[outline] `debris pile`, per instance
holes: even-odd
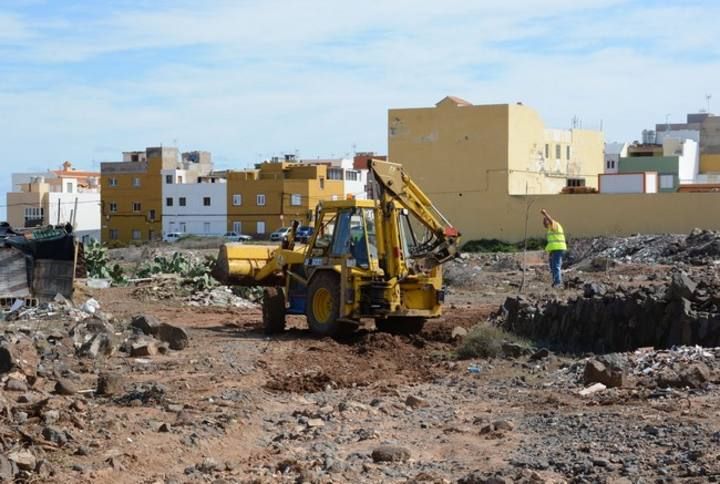
[[[720,348],[705,348],[698,346],[681,346],[670,349],[657,350],[650,348],[643,348],[627,353],[613,353],[585,358],[555,372],[552,376],[550,386],[566,389],[574,387],[582,388],[578,393],[582,396],[587,396],[610,388],[647,389],[653,392],[649,396],[666,396],[669,392],[686,389],[694,391],[709,390],[720,382]]]
[[[165,389],[150,382],[141,387],[126,389],[124,377],[115,371],[97,373],[94,369],[112,357],[148,357],[174,350],[184,350],[189,344],[189,337],[184,329],[162,322],[151,316],[136,316],[129,325],[102,311],[99,303],[93,298],[79,305],[59,295],[51,302],[32,307],[19,304],[3,314],[5,320],[0,335],[0,405],[3,409],[0,415],[0,481],[52,480],[54,474],[52,454],[64,450],[80,455],[92,446],[97,433],[87,431],[97,426],[98,432],[107,434],[111,424],[100,420],[104,414],[98,410],[103,405],[155,405],[163,401]]]
[[[668,284],[627,289],[621,286],[613,289],[597,283],[586,285],[583,295],[564,300],[546,299],[534,303],[528,298],[521,296],[507,298],[499,314],[499,325],[506,330],[535,340],[546,341],[561,349],[569,351],[592,351],[598,353],[633,350],[642,347],[668,348],[681,345],[720,346],[720,298],[715,295],[720,293],[715,281],[695,283],[685,272],[674,272]]]
[[[680,262],[696,265],[704,265],[720,259],[720,232],[699,229],[695,229],[687,236],[674,234],[652,235],[636,235],[629,237],[601,237],[576,240],[571,242],[568,257],[568,264],[573,265],[598,258],[602,260],[613,260],[638,263],[653,263],[670,264]]]

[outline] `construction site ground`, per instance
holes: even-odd
[[[140,358],[117,352],[106,358],[68,361],[81,393],[69,396],[50,395],[63,416],[57,424],[72,438],[60,447],[33,443],[33,452],[47,461],[47,468],[33,475],[36,482],[379,482],[654,482],[658,479],[703,483],[720,479],[720,393],[717,369],[704,389],[653,393],[628,385],[581,397],[584,385],[567,370],[585,362],[586,354],[557,354],[459,360],[453,355],[459,340],[452,335],[489,320],[506,298],[522,292],[530,297],[553,295],[562,298],[581,292],[581,288],[552,290],[542,254],[534,253],[527,257],[528,271],[519,270],[523,255],[471,256],[448,268],[448,292],[444,316],[429,322],[421,334],[408,336],[376,332],[370,320],[355,334],[343,340],[316,337],[307,330],[303,317],[289,317],[287,332],[268,338],[261,329],[261,308],[194,307],[178,299],[138,298],[134,287],[99,289],[79,288],[74,299],[79,304],[92,296],[115,321],[129,321],[133,315],[146,314],[188,330],[188,348]],[[635,285],[654,284],[669,268],[655,263],[625,263],[594,272],[567,271],[565,278]],[[120,375],[125,390],[138,389],[133,398],[103,397],[82,389],[93,389],[101,371]],[[5,392],[5,406],[13,406],[20,393]],[[3,434],[12,433],[13,425],[5,423]]]

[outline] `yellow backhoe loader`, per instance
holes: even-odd
[[[370,182],[377,192],[377,199],[352,199],[322,202],[316,207],[314,232],[306,245],[294,244],[295,221],[287,238],[280,246],[227,243],[221,247],[213,276],[227,285],[265,285],[262,304],[264,329],[268,334],[284,331],[286,315],[306,315],[310,329],[317,334],[334,336],[357,327],[362,318],[373,318],[378,330],[401,333],[418,333],[427,319],[439,316],[444,296],[442,273],[442,264],[458,256],[459,233],[442,215],[427,197],[402,169],[401,165],[379,160],[371,160],[368,165]]]

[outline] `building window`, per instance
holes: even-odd
[[[660,188],[661,189],[673,189],[674,187],[674,175],[670,174],[662,174],[661,173],[659,182]]]
[[[118,179],[116,178],[109,178],[108,181],[109,186],[112,187],[117,187],[118,185]]]
[[[556,144],[555,157],[556,159],[560,159],[561,157],[561,146],[558,144]]]
[[[256,198],[256,202],[257,206],[265,206],[266,202],[266,199],[265,194],[257,194]],[[257,232],[260,233],[265,233],[263,232]]]
[[[184,222],[179,222],[179,232],[184,233],[186,232],[186,223]]]
[[[138,177],[134,177],[133,179],[132,186],[135,187],[140,187],[141,185],[140,178]]]
[[[566,159],[569,160],[570,160],[571,154],[571,147],[568,145],[566,148]]]
[[[139,202],[132,202],[133,212],[140,212],[142,209],[141,203]]]
[[[43,219],[44,215],[44,209],[36,207],[27,207],[24,209],[25,219],[28,220],[36,220]]]
[[[611,167],[612,168],[614,169],[615,167],[615,162],[616,161],[612,160],[610,161]]]
[[[291,205],[294,206],[300,206],[302,203],[302,199],[301,194],[292,194],[291,197]]]
[[[173,175],[167,175],[165,176],[166,184],[173,184]]]
[[[167,197],[166,200],[166,206],[171,207],[173,206],[174,199],[171,197]]]
[[[110,202],[109,205],[109,209],[110,213],[117,213],[117,203],[115,202]]]
[[[184,197],[179,197],[179,206],[183,206],[182,207],[186,206],[186,198]]]
[[[258,221],[256,224],[256,233],[259,234],[264,234],[265,232],[265,222],[263,221]]]
[[[325,179],[324,177],[320,177],[319,182],[320,185],[320,189],[324,189],[325,185]]]
[[[549,144],[545,144],[545,158],[547,159],[549,158],[550,150]]]
[[[118,229],[109,229],[109,236],[110,240],[118,240],[119,238],[119,233]]]
[[[183,182],[183,178],[180,174],[177,178],[177,183],[182,184]]]
[[[586,186],[586,180],[583,178],[568,178],[566,184],[567,187],[582,187]]]
[[[241,221],[234,221],[233,224],[233,232],[240,234],[242,233],[242,225]]]
[[[203,197],[203,206],[211,206],[211,197]]]
[[[155,209],[150,209],[148,213],[148,217],[150,221],[154,221],[156,218],[156,213]]]
[[[242,204],[242,195],[240,194],[234,194],[232,198],[232,202],[233,206],[241,206]]]
[[[137,229],[133,229],[132,232],[132,240],[133,240],[137,241],[142,239],[142,234],[141,230]]]
[[[203,225],[204,232],[205,234],[209,234],[210,232],[210,222],[204,222]]]
[[[66,185],[66,192],[68,193],[72,193],[73,191],[73,186],[72,182],[67,182]]]
[[[342,180],[343,178],[343,170],[341,169],[335,168],[332,168],[328,169],[327,174],[328,179],[335,180]]]
[[[357,171],[353,170],[349,170],[347,171],[346,172],[346,180],[351,181],[359,181],[360,177],[360,173]]]

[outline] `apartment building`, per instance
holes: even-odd
[[[254,170],[228,171],[226,175],[227,185],[227,230],[250,235],[262,239],[278,228],[290,225],[296,219],[303,223],[311,223],[316,205],[323,200],[335,200],[344,197],[344,182],[340,179],[331,179],[327,171],[332,168],[326,164],[307,164],[281,161],[259,163]]]
[[[78,170],[72,167],[72,162],[66,161],[59,170],[49,170],[45,172],[25,173],[12,173],[12,191],[6,194],[7,216],[8,222],[15,228],[27,228],[53,224],[73,224],[75,233],[83,240],[100,239],[100,229],[101,225],[100,214],[101,197],[99,180],[100,172]]]
[[[402,164],[435,204],[462,233],[465,241],[480,238],[495,238],[512,241],[545,236],[538,209],[545,208],[562,223],[568,237],[580,237],[642,233],[687,233],[695,227],[720,230],[720,221],[706,214],[720,210],[720,192],[670,192],[606,194],[600,193],[560,194],[554,191],[558,185],[557,181],[546,183],[545,179],[557,178],[569,182],[576,176],[535,169],[543,154],[556,155],[554,141],[548,140],[539,114],[527,106],[515,104],[476,106],[456,98],[447,98],[433,107],[414,109],[391,109],[388,113],[388,137],[389,159]],[[570,160],[590,185],[603,170],[602,132],[571,130]],[[644,150],[647,155],[663,154],[662,146]]]
[[[348,158],[337,158],[335,159],[306,159],[300,160],[300,163],[318,165],[324,165],[328,167],[327,174],[329,180],[338,180],[343,182],[343,197],[354,197],[360,199],[367,199],[367,186],[368,176],[367,163],[362,167],[355,166],[354,159]]]
[[[227,181],[224,175],[211,174],[204,176],[196,176],[186,170],[162,170],[163,188],[163,204],[162,225],[164,234],[175,232],[204,235],[221,235],[225,233],[227,228]]]
[[[208,174],[212,167],[210,154],[206,152],[192,152],[180,154],[176,147],[149,147],[144,151],[123,152],[123,161],[101,163],[102,211],[102,241],[107,242],[116,241],[120,243],[139,242],[161,239],[163,228],[162,218],[164,205],[163,186],[165,170],[180,170],[185,173],[179,179],[185,181],[187,176],[193,181]]]

